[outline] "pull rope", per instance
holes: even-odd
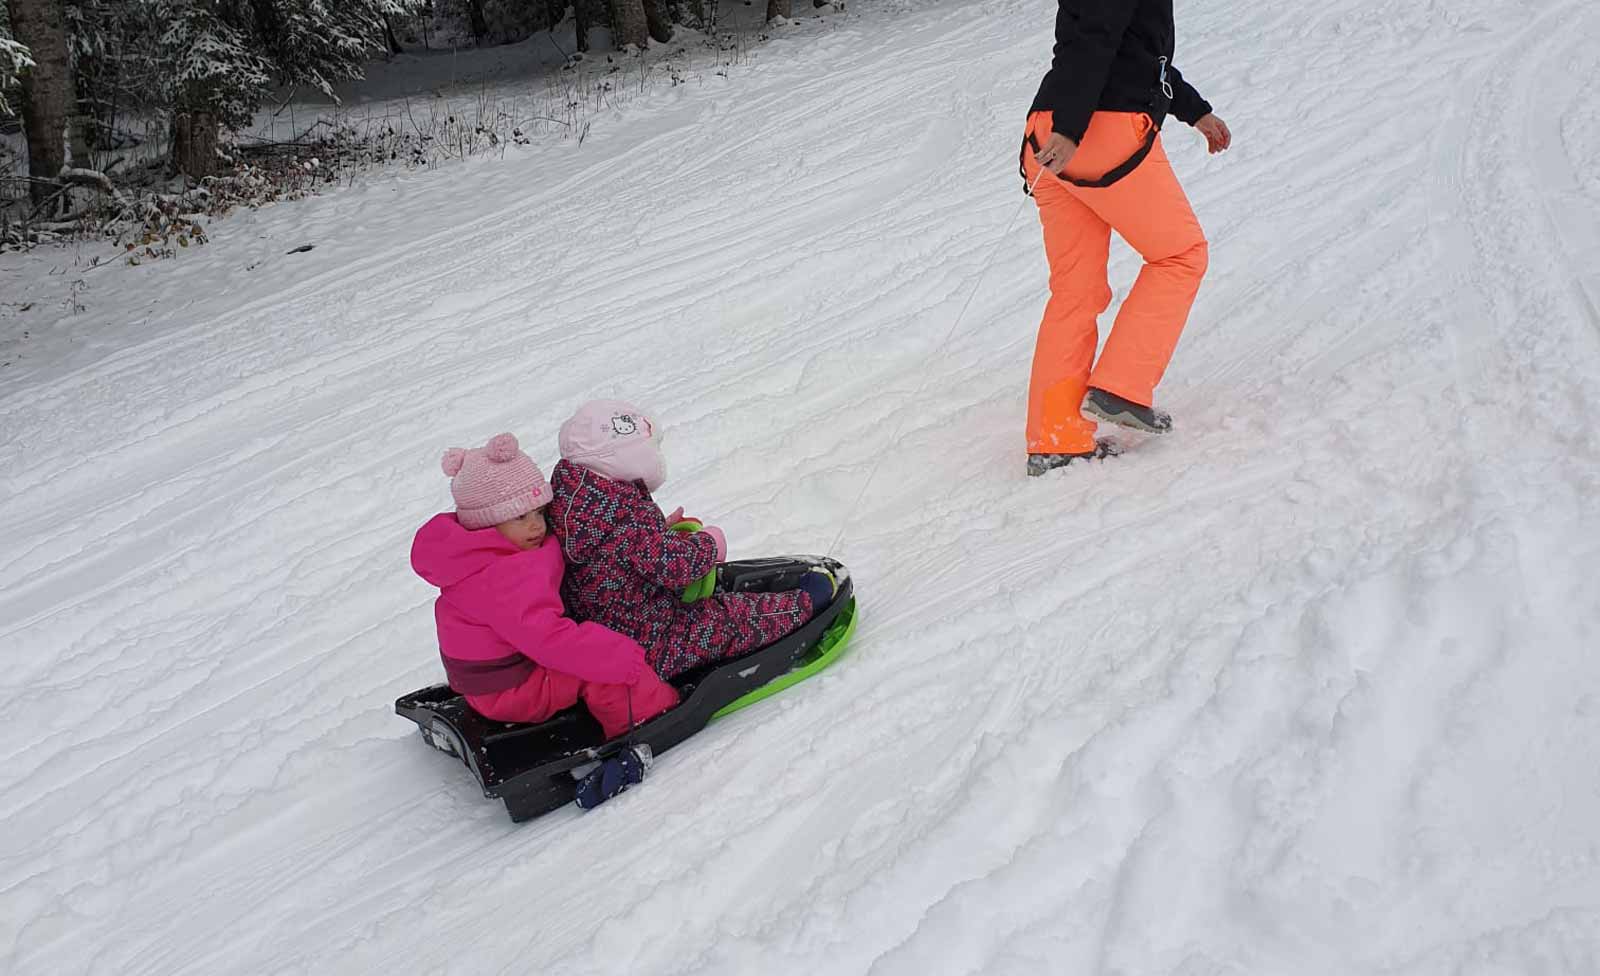
[[[1027,196],[1033,196],[1036,187],[1039,181],[1048,173],[1053,176],[1056,176],[1046,167],[1040,164],[1038,173],[1028,185],[1027,192]]]
[[[1000,248],[1029,198],[1024,197],[1012,214],[1001,234],[996,240],[987,259],[981,267],[963,306],[945,334],[929,355],[929,359],[942,352],[949,343],[969,310],[979,288],[998,255]],[[882,453],[870,470],[855,499],[850,506],[837,534],[824,555],[833,556],[857,514],[861,503],[888,455]],[[914,403],[926,385],[932,370],[923,370],[923,377],[910,397]],[[892,444],[903,430],[906,420],[902,417],[887,440]],[[1041,166],[1040,177],[1047,170]]]

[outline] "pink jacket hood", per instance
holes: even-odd
[[[647,667],[640,644],[597,624],[575,622],[566,616],[560,593],[565,564],[553,533],[537,548],[523,551],[493,528],[473,530],[461,526],[454,513],[440,513],[419,529],[412,544],[411,563],[418,575],[442,591],[434,606],[440,647],[455,686],[457,673],[481,664],[498,664],[517,654],[550,669],[596,683],[633,685]]]
[[[454,513],[441,513],[428,521],[416,534],[411,553],[411,563],[417,574],[427,582],[441,589],[453,586],[487,568],[499,559],[520,554],[517,546],[495,529],[470,530],[462,526]]]

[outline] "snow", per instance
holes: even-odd
[[[596,120],[591,133],[237,215],[176,261],[87,269],[66,251],[0,259],[0,642],[8,728],[0,759],[0,971],[20,973],[212,974],[218,972],[1508,974],[1600,972],[1600,662],[1600,113],[1586,88],[1600,66],[1600,8],[1577,0],[1329,0],[1314,7],[1200,0],[1179,4],[1180,64],[1234,128],[1236,148],[1216,158],[1177,123],[1166,143],[1212,241],[1211,272],[1161,395],[1179,429],[1110,463],[1031,480],[1022,476],[1022,397],[1046,278],[1039,233],[1013,164],[1022,115],[1049,54],[1053,4],[994,0],[874,7],[784,31],[727,80],[650,90]],[[569,808],[520,827],[391,710],[395,696],[438,679],[428,591],[405,563],[410,533],[448,498],[437,454],[512,428],[548,467],[559,422],[583,398],[624,395],[660,414],[673,474],[660,499],[725,526],[736,557],[835,548],[857,581],[864,613],[853,648],[831,670],[660,755],[648,783],[588,815]],[[1120,299],[1138,262],[1120,243],[1110,272]]]

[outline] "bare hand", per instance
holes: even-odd
[[[1231,145],[1231,132],[1225,122],[1214,114],[1208,113],[1195,123],[1195,128],[1205,136],[1208,146],[1208,150],[1212,155],[1227,150]]]
[[[1042,166],[1059,176],[1078,149],[1078,144],[1066,136],[1059,133],[1052,132],[1042,148],[1036,154],[1036,161]]]

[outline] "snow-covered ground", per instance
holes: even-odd
[[[1180,64],[1235,129],[1236,149],[1216,159],[1176,123],[1167,144],[1212,240],[1212,269],[1162,394],[1179,431],[1108,464],[1029,480],[1022,475],[1023,395],[1046,275],[1035,218],[1014,171],[1020,122],[1049,53],[1054,4],[1031,0],[877,7],[775,40],[727,83],[656,89],[598,120],[585,143],[553,142],[230,218],[206,247],[170,262],[41,276],[55,256],[0,259],[0,641],[6,730],[0,758],[0,972],[27,974],[402,973],[1577,974],[1600,970],[1600,216],[1600,8],[1586,0],[1326,0],[1318,5],[1179,0]],[[390,710],[395,696],[438,678],[428,591],[405,562],[410,533],[447,500],[438,452],[511,428],[549,465],[558,422],[585,397],[633,398],[661,416],[674,475],[660,497],[724,524],[736,556],[827,549],[838,534],[865,608],[855,647],[833,670],[666,753],[647,785],[586,816],[567,809],[520,827]],[[1138,263],[1120,248],[1111,270],[1120,295]]]

